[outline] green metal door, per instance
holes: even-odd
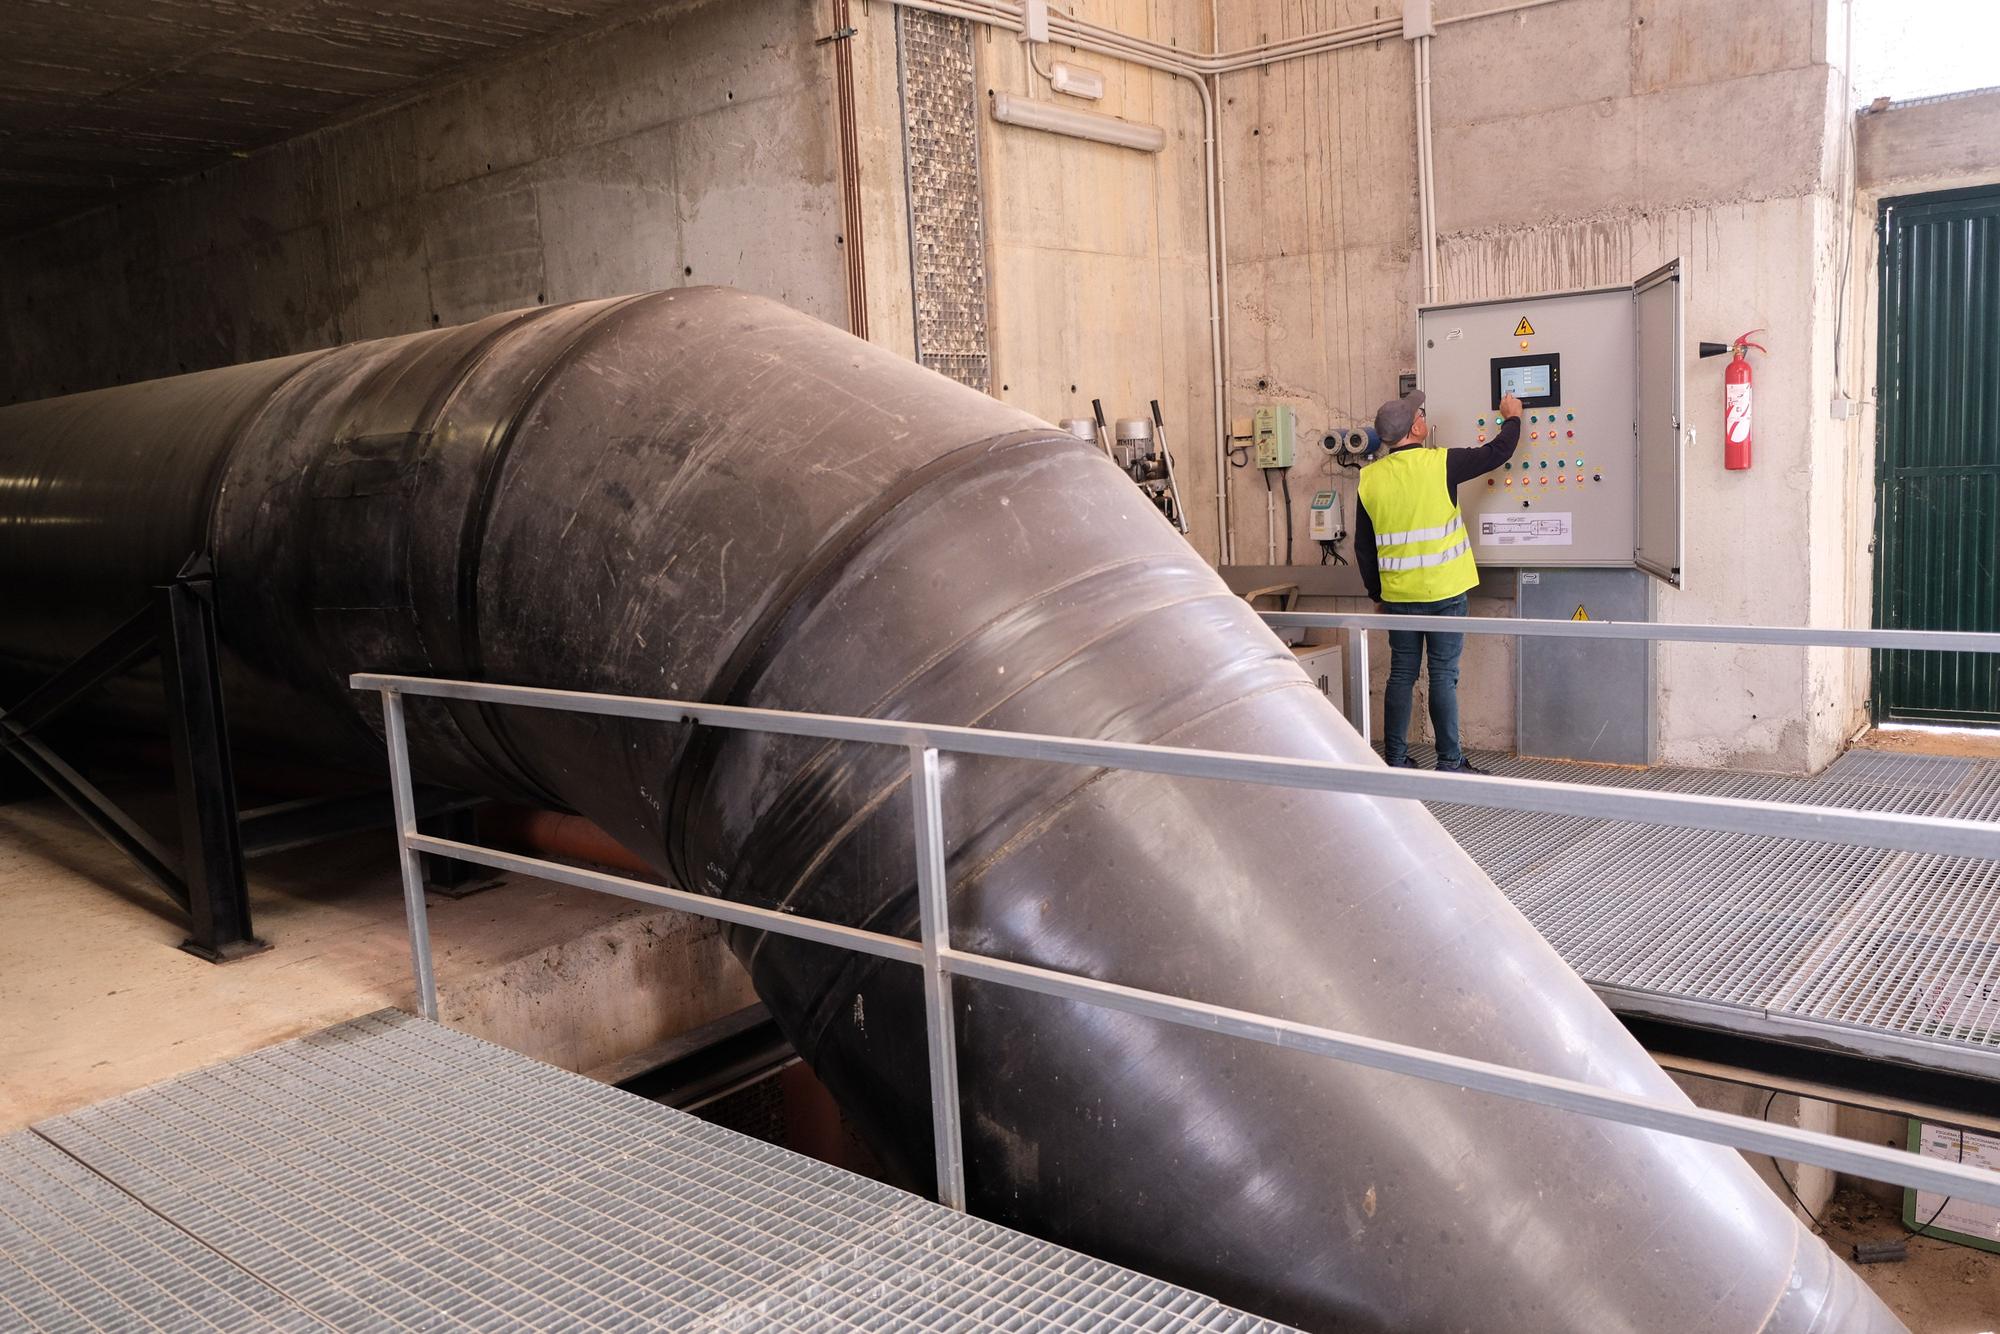
[[[2000,632],[2000,187],[1889,200],[1881,210],[1881,298],[1875,584],[1875,623],[1878,627]],[[2000,656],[1897,651],[1874,654],[1874,708],[1876,720],[2000,726]]]

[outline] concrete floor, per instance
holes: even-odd
[[[214,966],[175,949],[185,934],[166,900],[145,886],[119,854],[51,801],[0,806],[0,900],[7,922],[0,934],[0,1132],[391,1005],[414,1008],[401,899],[387,832],[372,833],[251,863],[254,928],[273,948],[230,965]],[[448,1024],[566,1068],[586,1071],[755,1001],[747,980],[710,923],[609,897],[519,878],[461,900],[432,896],[430,913],[443,1017]]]

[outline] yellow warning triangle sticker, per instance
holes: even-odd
[[[1590,620],[1583,605],[1579,604],[1575,611],[1570,619],[1573,621],[1586,621]]]
[[[1532,336],[1535,332],[1528,318],[1523,315],[1514,331],[1514,337],[1520,337]]]

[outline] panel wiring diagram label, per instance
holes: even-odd
[[[1925,1190],[1906,1191],[1905,1217],[1928,1231],[1938,1230],[1975,1240],[1989,1250],[2000,1240],[2000,1208],[1953,1199]],[[1922,1128],[1911,1146],[1928,1158],[2000,1170],[2000,1138],[1927,1122],[1916,1122]]]
[[[1572,544],[1572,515],[1568,512],[1526,512],[1519,514],[1482,515],[1477,520],[1479,545],[1498,547],[1533,546],[1567,546]]]

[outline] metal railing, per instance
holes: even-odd
[[[1741,626],[1596,620],[1584,621],[1523,619],[1507,617],[1462,617],[1441,625],[1438,617],[1367,613],[1268,611],[1258,613],[1268,626],[1285,629],[1342,630],[1345,714],[1365,739],[1371,735],[1368,630],[1414,630],[1488,635],[1885,650],[2000,653],[2000,633],[1919,630]]]
[[[430,853],[914,965],[922,969],[940,1202],[962,1210],[966,1201],[952,996],[953,978],[965,977],[1152,1019],[1704,1141],[1986,1204],[2000,1205],[2000,1173],[1620,1090],[959,950],[951,945],[939,757],[944,752],[1376,796],[1606,816],[1610,819],[2000,858],[2000,824],[1571,785],[1530,780],[1391,769],[1375,764],[1289,758],[614,695],[359,673],[352,687],[380,692],[397,818],[397,837],[419,1006],[425,1018],[438,1019],[438,1007],[420,854]],[[406,695],[903,747],[909,754],[920,922],[916,941],[418,832],[404,706]],[[1373,622],[1420,618],[1356,617]]]

